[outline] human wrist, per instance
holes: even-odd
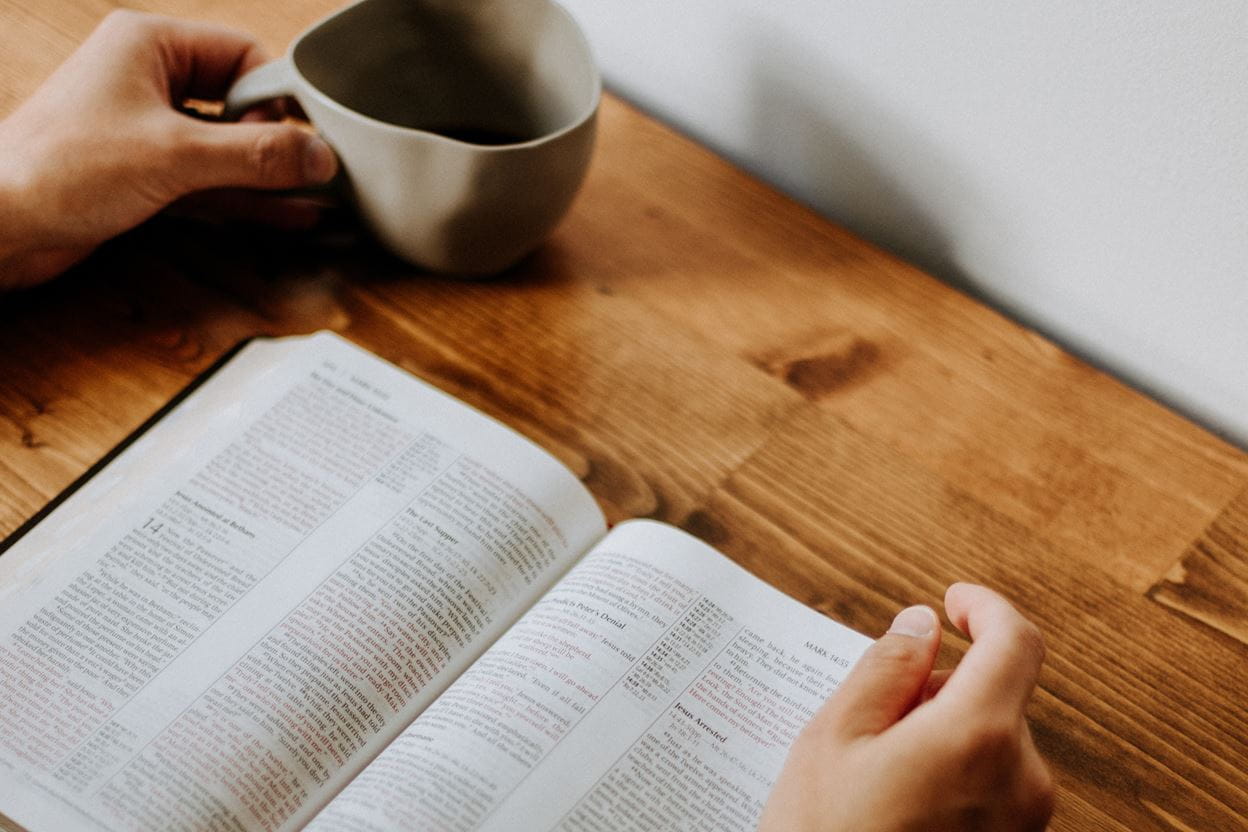
[[[28,199],[29,189],[25,160],[21,158],[20,151],[12,137],[12,128],[9,120],[0,120],[0,158],[4,163],[0,165],[0,261],[7,260],[21,251],[31,231],[28,218],[23,207]]]
[[[34,177],[34,166],[24,151],[23,142],[16,136],[11,118],[0,122],[0,202],[0,291],[28,286],[40,282],[49,276],[45,272],[55,245],[49,237],[47,228],[40,223],[37,210],[39,189]]]

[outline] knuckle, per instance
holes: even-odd
[[[146,145],[150,152],[165,160],[172,166],[202,165],[211,154],[212,146],[207,142],[189,119],[153,119],[146,123]]]
[[[789,756],[801,756],[817,752],[828,744],[831,734],[831,727],[816,717],[800,730],[790,747]]]
[[[162,34],[161,25],[163,18],[153,14],[121,8],[110,10],[92,35],[92,39],[105,44],[107,48],[132,52],[141,52],[160,40]]]
[[[827,749],[839,741],[839,728],[838,713],[836,709],[826,705],[817,711],[814,715],[798,733],[794,740],[792,747],[794,753],[817,753],[822,749]]]
[[[116,26],[128,25],[131,22],[141,17],[141,13],[127,8],[114,8],[105,15],[102,21],[103,25]]]
[[[268,129],[259,134],[251,146],[249,161],[259,181],[265,184],[276,185],[296,184],[299,178],[300,152],[303,140],[296,127]]]
[[[149,188],[166,200],[174,199],[187,191],[190,179],[186,172],[197,169],[202,163],[203,150],[193,134],[184,129],[180,121],[153,120],[146,122],[149,129],[143,130],[143,139],[132,148],[136,158],[141,159],[146,173],[145,179]]]
[[[1051,778],[1047,780],[1038,793],[1036,807],[1036,814],[1046,821],[1052,815],[1056,800],[1056,789]]]
[[[1053,775],[1048,766],[1041,762],[1035,768],[1036,773],[1035,778],[1036,783],[1035,790],[1036,794],[1041,798],[1042,802],[1051,808],[1056,791],[1055,781]]]
[[[1033,778],[1028,799],[1027,813],[1033,821],[1033,828],[1044,829],[1053,812],[1056,799],[1056,790],[1053,778],[1046,766],[1040,765]]]
[[[102,22],[102,27],[123,32],[143,32],[152,28],[158,18],[152,14],[125,8],[115,8],[106,15]]]
[[[1022,739],[1018,726],[1007,721],[1006,720],[983,720],[964,733],[961,751],[962,756],[968,761],[994,769],[1010,765],[1019,758],[1022,750]]]
[[[1046,648],[1043,634],[1037,626],[1029,621],[1024,621],[1020,627],[1017,636],[1020,646],[1029,657],[1033,658],[1038,667],[1043,661],[1046,654]]]
[[[870,649],[868,666],[882,668],[886,668],[910,665],[921,653],[916,639],[891,638],[886,636],[877,641]]]

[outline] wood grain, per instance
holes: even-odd
[[[999,315],[813,214],[618,100],[607,97],[594,167],[569,217],[540,251],[497,280],[469,284],[422,275],[380,251],[347,215],[310,234],[287,234],[162,217],[104,247],[86,263],[49,286],[0,298],[0,533],[12,531],[241,338],[333,329],[500,419],[552,451],[582,477],[613,520],[646,515],[683,524],[785,591],[864,632],[879,633],[900,605],[939,602],[946,584],[959,578],[989,583],[1009,595],[1046,632],[1050,653],[1031,715],[1037,741],[1054,766],[1061,791],[1053,829],[1240,829],[1248,812],[1248,718],[1241,691],[1248,660],[1248,456]],[[96,0],[0,1],[0,113],[12,110],[85,36],[112,4]],[[255,32],[273,53],[336,2],[144,1],[144,8],[232,22]],[[950,631],[942,657],[954,662],[966,644]]]
[[[696,330],[873,435],[877,435],[984,501],[1112,573],[1127,586],[1144,591],[1248,476],[1242,454],[1067,354],[1040,337],[836,228],[754,183],[733,190],[735,172],[707,152],[691,147],[675,165],[653,122],[635,122],[628,111],[606,111],[604,134],[630,133],[638,152],[603,157],[597,177],[608,179],[615,199],[589,200],[571,221],[609,250],[615,291],[641,298],[680,327]],[[1148,514],[1132,510],[1141,502],[1151,505]]]
[[[1248,647],[1248,491],[1244,491],[1224,509],[1191,545],[1181,561],[1160,581],[1149,590],[1149,597],[1161,604],[1204,624]]]
[[[945,587],[960,579],[996,586],[1045,631],[1049,652],[1032,713],[1037,743],[1055,766],[1063,792],[1054,828],[1108,829],[1114,821],[1130,829],[1178,829],[1159,820],[1169,815],[1199,829],[1233,829],[1248,812],[1248,714],[1239,695],[1248,649],[1199,624],[1180,618],[1058,549],[1026,528],[834,415],[813,408],[797,413],[684,525],[794,597],[868,633],[881,633],[899,607],[918,601],[940,606]],[[951,659],[965,642],[949,638]]]

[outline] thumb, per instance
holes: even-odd
[[[869,648],[815,718],[822,723],[822,729],[846,739],[880,733],[903,717],[919,700],[931,674],[940,642],[939,620],[935,612],[928,606],[912,606],[898,613],[887,633]]]
[[[338,161],[330,147],[318,136],[294,125],[268,122],[241,122],[230,124],[195,124],[193,140],[187,143],[186,156],[179,166],[186,192],[227,187],[279,189],[319,184],[329,181],[338,170]]]

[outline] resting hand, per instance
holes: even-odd
[[[325,142],[294,125],[255,120],[236,124],[209,123],[177,110],[186,99],[220,100],[236,77],[265,61],[261,48],[249,36],[223,27],[128,12],[113,12],[27,102],[0,124],[0,288],[30,285],[48,279],[87,255],[102,242],[140,223],[173,202],[195,191],[232,187],[275,189],[326,182],[338,165]],[[308,212],[310,208],[284,205],[275,209]]]
[[[945,606],[952,622],[974,642],[953,672],[932,672],[940,640],[939,620],[929,607],[913,607],[900,613],[887,634],[870,647],[848,677],[798,737],[761,819],[760,832],[943,830],[1043,830],[1052,808],[1052,778],[1033,744],[1024,715],[1044,653],[1040,632],[996,593],[972,584],[953,584],[946,593]]]

